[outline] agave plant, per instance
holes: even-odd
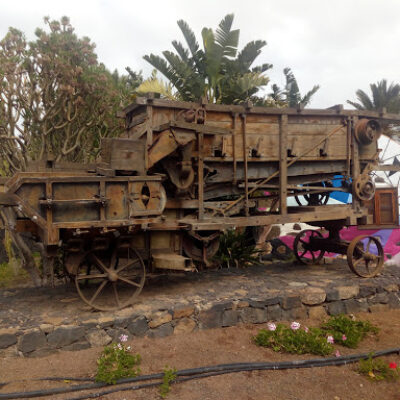
[[[229,13],[220,23],[215,32],[210,28],[202,28],[202,39],[203,49],[199,45],[193,32],[185,21],[179,19],[178,24],[187,45],[187,49],[181,42],[175,41],[171,42],[176,52],[165,50],[162,57],[154,54],[147,55],[143,58],[164,75],[175,90],[173,94],[175,98],[187,101],[195,101],[205,95],[209,102],[231,104],[253,99],[257,100],[256,93],[270,81],[264,73],[271,68],[272,64],[263,64],[252,69],[252,65],[266,43],[263,39],[250,42],[238,53],[239,29],[232,30],[234,15]],[[165,90],[165,83],[153,76],[149,80],[144,82],[139,88],[138,92],[152,91],[166,97]]]
[[[245,232],[229,229],[220,238],[220,243],[218,251],[215,257],[215,261],[221,265],[221,267],[229,268],[233,266],[236,267],[244,267],[259,263],[259,256],[262,250],[256,248],[256,247],[247,236]]]

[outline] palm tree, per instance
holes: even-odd
[[[387,79],[383,79],[375,84],[370,84],[371,93],[373,94],[371,99],[364,91],[360,89],[356,91],[356,95],[358,102],[347,100],[347,102],[359,110],[381,110],[385,107],[388,112],[395,113],[400,113],[400,85],[392,82],[388,88]]]
[[[282,106],[298,108],[307,106],[310,102],[314,94],[319,90],[320,86],[316,85],[309,91],[303,96],[301,95],[297,81],[293,73],[290,68],[285,68],[283,71],[285,76],[286,82],[284,90],[280,88],[275,84],[272,85],[272,92],[268,94],[268,99],[271,105],[276,106],[282,107]]]
[[[239,29],[232,30],[234,14],[228,14],[220,23],[215,32],[209,28],[203,28],[202,33],[203,48],[200,47],[193,32],[184,20],[177,21],[187,45],[187,49],[182,43],[173,40],[172,44],[176,52],[165,50],[162,57],[152,54],[144,56],[144,59],[165,76],[176,91],[174,97],[188,101],[195,101],[205,95],[210,102],[221,103],[238,103],[255,98],[257,91],[268,83],[269,79],[263,73],[272,67],[272,64],[265,64],[251,68],[252,64],[260,53],[262,48],[266,45],[265,41],[260,40],[249,42],[238,54]],[[164,95],[169,86],[154,75],[139,88],[137,92],[152,91]]]

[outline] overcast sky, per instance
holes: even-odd
[[[144,1],[110,0],[70,0],[66,1],[44,0],[21,0],[11,1],[1,0],[0,35],[4,37],[10,25],[23,31],[29,39],[33,39],[35,27],[43,27],[43,17],[47,15],[54,19],[67,15],[79,36],[88,36],[96,43],[99,60],[112,70],[116,68],[122,73],[127,65],[134,70],[143,70],[145,77],[151,72],[151,67],[142,59],[142,55],[151,53],[160,54],[162,50],[171,49],[171,41],[175,39],[183,41],[176,20],[183,19],[192,27],[199,41],[202,27],[216,28],[220,20],[228,13],[235,13],[234,28],[240,28],[240,48],[251,40],[262,39],[267,41],[267,45],[255,64],[271,63],[275,66],[269,74],[272,83],[283,84],[283,67],[290,67],[295,74],[302,92],[309,90],[315,84],[322,86],[315,96],[311,105],[315,107],[327,107],[355,99],[355,91],[360,88],[369,92],[369,84],[385,78],[391,81],[400,82],[399,72],[400,58],[399,44],[400,34],[400,1],[396,0],[305,0],[301,1],[283,0],[213,0],[150,0]]]

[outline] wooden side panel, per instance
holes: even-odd
[[[19,188],[16,193],[22,200],[26,202],[44,218],[46,214],[45,208],[40,205],[39,200],[46,198],[46,188],[44,183],[26,183]]]
[[[306,153],[308,148],[312,147],[315,143],[320,141],[331,132],[339,127],[343,126],[342,122],[342,118],[336,117],[318,117],[290,116],[288,127],[288,148],[291,154],[296,156]],[[344,126],[343,129],[338,130],[334,135],[321,143],[321,145],[311,151],[304,156],[305,159],[325,159],[323,158],[345,159],[347,154],[346,137],[346,129]]]
[[[166,124],[172,121],[176,118],[176,110],[175,110],[171,108],[161,108],[155,107],[153,108],[152,121],[152,127],[161,125]]]
[[[65,222],[94,221],[99,220],[100,216],[99,206],[93,203],[84,201],[87,200],[98,198],[99,194],[99,185],[97,182],[93,183],[79,183],[62,182],[58,183],[53,183],[53,200],[69,200],[65,203],[59,203],[55,202],[52,206],[53,216],[53,222]],[[77,200],[76,203],[72,200]],[[78,200],[83,200],[82,203]]]
[[[105,196],[108,201],[106,207],[105,211],[105,215],[107,220],[120,220],[129,218],[128,205],[128,182],[106,182],[105,192]]]

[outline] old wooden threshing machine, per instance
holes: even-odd
[[[378,152],[377,141],[383,125],[400,117],[387,114],[344,110],[339,106],[324,110],[253,107],[250,103],[242,105],[223,105],[169,101],[150,97],[140,98],[124,110],[126,131],[123,137],[103,140],[101,158],[95,165],[61,165],[48,161],[31,166],[28,172],[18,173],[6,182],[2,203],[18,210],[17,228],[21,231],[28,231],[44,243],[50,257],[61,247],[64,251],[64,267],[75,280],[79,296],[92,307],[102,310],[121,308],[131,303],[143,288],[146,276],[165,270],[192,271],[196,265],[210,266],[219,244],[219,234],[228,228],[253,227],[294,222],[304,222],[325,228],[330,234],[326,238],[317,230],[300,232],[295,240],[294,249],[297,260],[306,263],[317,263],[327,250],[347,255],[349,267],[362,277],[374,277],[383,267],[383,251],[379,240],[373,237],[358,237],[350,243],[340,240],[339,231],[344,225],[359,225],[371,223],[371,216],[363,203],[373,198],[375,187],[370,172],[377,169]],[[352,204],[327,205],[331,191],[352,192]],[[341,187],[332,187],[332,178],[341,176]],[[286,200],[291,197],[295,198],[298,206],[288,206]]]

